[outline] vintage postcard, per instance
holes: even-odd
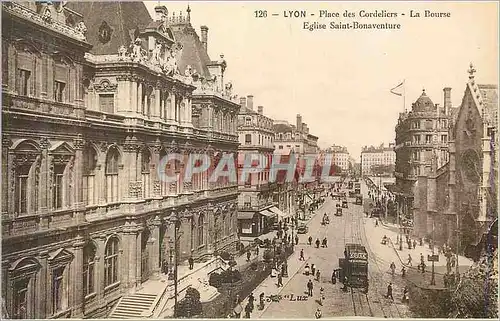
[[[348,318],[498,318],[498,94],[499,4],[494,1],[356,2],[162,1],[21,1],[1,1],[2,21],[1,319],[154,319],[177,318],[315,319]]]

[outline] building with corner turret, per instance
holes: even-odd
[[[451,106],[451,88],[444,88],[444,106],[442,107],[432,101],[423,89],[421,96],[413,103],[410,112],[400,113],[398,123],[395,128],[396,134],[395,144],[396,160],[394,175],[396,179],[396,184],[392,189],[396,197],[398,212],[401,216],[413,221],[413,235],[420,237],[430,237],[429,232],[432,228],[427,217],[435,214],[436,208],[427,209],[420,211],[421,200],[425,201],[427,199],[423,192],[419,194],[419,189],[423,188],[423,179],[429,175],[433,168],[437,170],[448,162],[448,131],[454,113],[456,109]]]
[[[179,264],[178,282],[181,295],[185,285],[203,282],[208,272],[220,266],[216,253],[237,249],[237,184],[224,180],[209,183],[208,179],[222,153],[238,153],[237,118],[240,107],[234,100],[231,84],[223,79],[227,64],[223,57],[212,61],[206,52],[206,40],[200,39],[190,24],[190,10],[183,16],[174,16],[163,6],[155,7],[156,17],[152,20],[143,2],[55,2],[13,1],[2,3],[2,292],[7,318],[52,318],[141,317],[145,313],[154,318],[168,316],[173,300],[158,301],[165,291],[165,298],[173,295],[174,262]],[[193,154],[208,154],[212,161],[208,172],[194,174],[191,178],[184,176],[185,162],[162,162],[174,152],[184,159]],[[195,270],[189,272],[186,260],[189,256],[195,260]],[[216,294],[208,287],[203,296]],[[127,309],[127,301],[137,308]]]

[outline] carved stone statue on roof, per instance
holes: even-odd
[[[119,60],[125,60],[127,55],[127,48],[123,45],[121,46],[120,47],[118,51]]]
[[[224,95],[225,96],[230,98],[232,96],[232,92],[233,86],[231,82],[229,82],[225,84],[225,88]]]
[[[137,62],[142,60],[143,59],[141,43],[142,43],[142,40],[140,38],[136,38],[132,46],[132,55],[133,61],[135,61]]]
[[[85,36],[86,36],[87,30],[87,28],[84,22],[82,21],[81,21],[75,26],[75,30],[81,33]]]
[[[155,65],[162,65],[162,56],[161,58],[162,45],[161,43],[157,43],[153,49],[152,51],[152,55],[150,61]]]

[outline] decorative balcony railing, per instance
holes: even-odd
[[[32,10],[18,3],[14,2],[4,2],[2,5],[3,11],[14,15],[31,21],[39,25],[53,30],[59,32],[72,38],[76,39],[80,41],[87,41],[83,30],[78,30],[77,28],[73,28],[54,20],[49,16],[43,16]]]
[[[34,97],[30,97],[9,93],[4,93],[3,97],[4,99],[3,106],[4,110],[19,109],[28,110],[38,114],[47,114],[61,116],[68,118],[82,118],[84,114],[84,108],[76,104],[72,104],[47,100]]]

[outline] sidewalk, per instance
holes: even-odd
[[[293,277],[295,275],[300,272],[308,261],[310,257],[307,256],[305,261],[299,261],[300,253],[300,248],[308,246],[304,243],[300,243],[294,247],[294,253],[291,254],[287,261],[288,269],[288,277],[283,278],[283,287],[277,287],[277,277],[272,278],[270,275],[254,289],[253,292],[255,300],[254,303],[254,309],[251,315],[251,319],[260,318],[269,306],[271,302],[266,302],[263,310],[257,310],[259,295],[264,292],[266,296],[271,295],[279,294]],[[326,201],[303,223],[308,225],[315,216],[322,211],[322,209],[328,201]],[[248,301],[248,296],[241,303],[244,309]],[[242,319],[245,313],[243,310],[242,315]],[[246,254],[245,259],[246,261]]]
[[[401,267],[404,266],[407,270],[408,279],[413,283],[421,287],[434,288],[430,286],[432,263],[427,261],[428,255],[432,255],[432,251],[429,247],[428,243],[421,246],[417,243],[416,249],[409,249],[403,236],[403,249],[399,251],[399,243],[397,243],[398,233],[397,227],[392,224],[380,224],[375,228],[375,219],[371,219],[365,218],[365,224],[373,224],[373,226],[367,226],[367,230],[370,230],[370,234],[374,241],[371,246],[375,253],[382,253],[385,251],[392,251],[396,254],[400,264],[396,262],[396,273],[401,275]],[[435,276],[436,284],[435,288],[439,288],[444,286],[443,281],[443,276],[446,272],[446,259],[444,255],[440,253],[439,261],[435,262]],[[464,273],[473,264],[472,260],[462,256],[458,256],[459,274]],[[426,272],[423,274],[416,269],[420,261],[420,254],[424,255],[426,266]],[[388,237],[389,241],[387,245],[382,245],[381,242],[384,235]],[[408,265],[408,255],[410,254],[412,258],[412,265]],[[389,261],[382,260],[389,271]],[[452,267],[452,272],[456,272],[456,267]]]

